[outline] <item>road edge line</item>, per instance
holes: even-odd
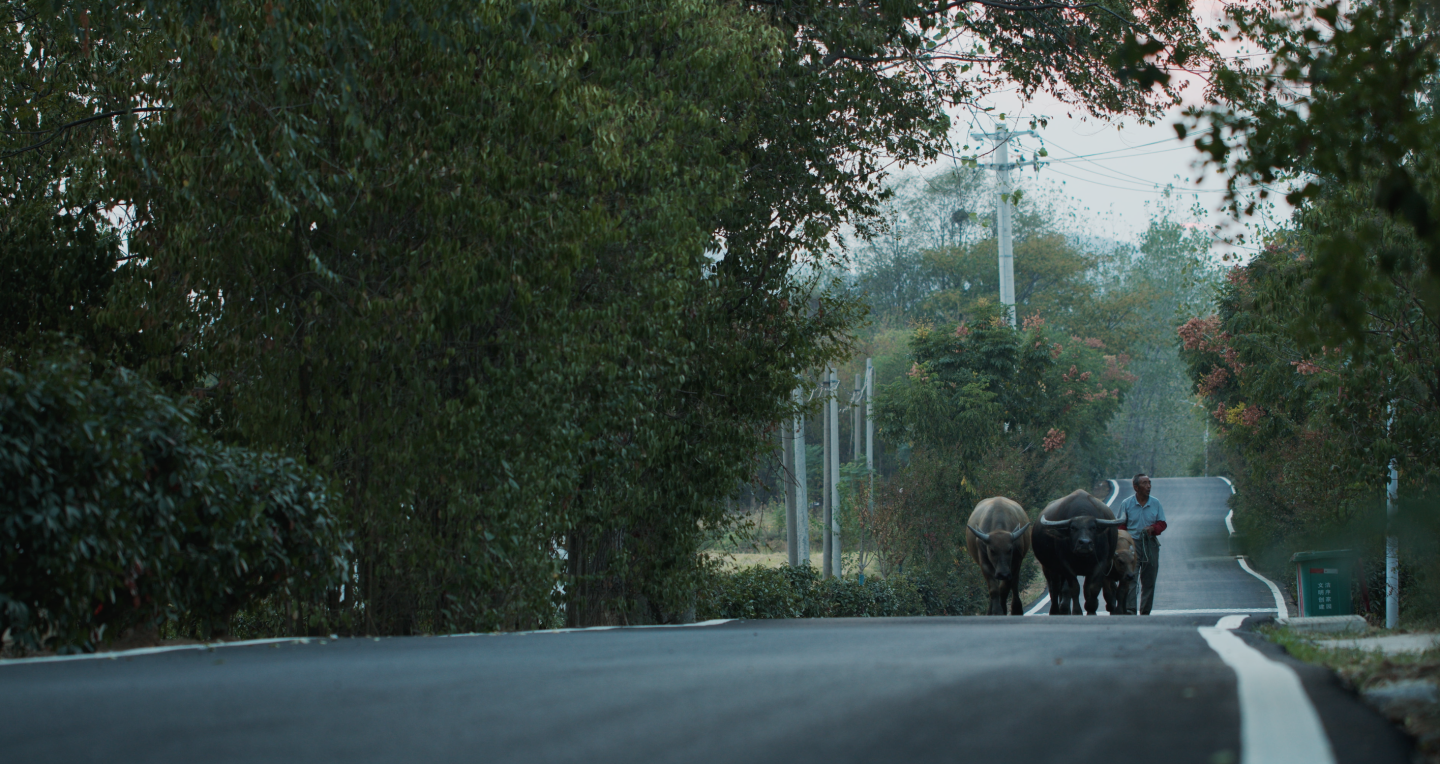
[[[1335,764],[1334,753],[1322,722],[1298,675],[1291,666],[1267,657],[1232,633],[1244,620],[1243,616],[1224,616],[1215,626],[1197,628],[1200,635],[1227,666],[1235,672],[1241,717],[1240,764]]]
[[[1254,570],[1248,563],[1244,556],[1240,555],[1235,558],[1242,569],[1247,573],[1265,583],[1270,590],[1276,604],[1276,609],[1277,620],[1282,622],[1289,619],[1289,612],[1283,594],[1279,588],[1273,581]],[[1225,523],[1231,536],[1235,533],[1232,520],[1233,508],[1225,516]],[[1235,495],[1235,489],[1233,484],[1229,479],[1222,476],[1216,476],[1230,487],[1231,493]]]
[[[306,644],[321,638],[303,637],[286,637],[284,638],[269,638],[231,642],[223,642],[162,646],[126,650],[26,658],[0,659],[0,666],[39,663],[63,662],[83,660],[110,660],[162,653],[192,650],[212,650],[223,647],[237,647],[281,643],[295,643]]]
[[[623,625],[584,627],[576,627],[506,632],[474,632],[438,635],[438,637],[445,638],[478,637],[483,636],[512,636],[542,634],[552,634],[622,630],[649,629],[684,628],[706,627],[719,625],[739,620],[732,619],[712,619],[693,623],[675,624]]]
[[[1243,556],[1237,556],[1236,559],[1242,569],[1251,575],[1265,583],[1270,589],[1276,604],[1277,620],[1284,621],[1289,619],[1289,613],[1282,592],[1274,582],[1254,570]]]

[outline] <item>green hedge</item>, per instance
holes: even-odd
[[[348,548],[337,527],[321,479],[292,460],[214,444],[191,423],[190,407],[168,398],[129,370],[116,368],[97,373],[84,353],[66,350],[25,369],[0,369],[0,626],[11,649],[72,651],[94,649],[127,628],[155,628],[166,622],[186,621],[207,634],[224,631],[229,616],[254,599],[282,590],[313,599],[340,584]]]
[[[755,619],[785,618],[929,616],[975,614],[988,607],[988,595],[956,575],[941,577],[934,576],[871,578],[862,583],[855,579],[821,578],[818,571],[811,566],[771,568],[756,566],[732,572],[713,573],[700,589],[697,604],[697,619],[732,618]]]

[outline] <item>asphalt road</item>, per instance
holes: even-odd
[[[1283,753],[1321,750],[1338,762],[1409,762],[1410,743],[1320,669],[1295,662],[1244,629],[1264,616],[1191,614],[1141,617],[847,619],[732,622],[706,626],[432,638],[348,639],[182,651],[91,660],[0,665],[0,756],[8,762],[954,762],[1239,762],[1327,760]],[[1217,510],[1207,486],[1155,481],[1171,524],[1158,591],[1167,609],[1274,607],[1272,601],[1210,563],[1209,532],[1180,532],[1192,517],[1210,522]],[[1235,597],[1176,580],[1193,571]],[[1310,728],[1291,709],[1314,708]]]

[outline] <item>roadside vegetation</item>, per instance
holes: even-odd
[[[846,381],[874,357],[881,447],[875,489],[849,464],[842,512],[850,572],[872,571],[876,612],[914,611],[963,612],[978,576],[959,547],[962,520],[979,497],[1008,493],[1034,512],[1051,498],[1116,474],[1198,475],[1207,425],[1216,429],[1210,471],[1235,474],[1245,542],[1259,558],[1334,538],[1376,555],[1384,465],[1395,457],[1402,473],[1406,599],[1422,611],[1436,580],[1430,488],[1436,459],[1435,176],[1430,160],[1435,55],[1421,43],[1429,16],[1391,0],[1356,6],[1334,36],[1335,8],[1238,6],[1231,30],[1279,54],[1274,72],[1220,59],[1186,3],[1135,0],[1103,7],[707,3],[679,0],[483,4],[305,2],[5,0],[0,39],[0,347],[4,481],[0,625],[9,651],[96,649],[125,631],[167,637],[415,633],[682,621],[744,599],[704,553],[748,545],[741,508],[774,500],[777,422],[800,411],[788,393],[834,362]],[[1163,201],[1136,242],[1088,229],[1077,203],[1030,188],[1016,223],[1018,326],[1002,322],[996,300],[993,188],[969,162],[909,174],[953,149],[947,107],[975,107],[997,89],[1046,90],[1093,116],[1158,117],[1181,93],[1168,72],[1182,67],[1211,74],[1188,128],[1240,188],[1298,178],[1301,215],[1242,267],[1221,273],[1190,217]],[[117,466],[102,479],[58,470],[37,490],[42,440]],[[741,573],[800,602],[831,602],[830,582]],[[1377,37],[1404,41],[1406,56],[1376,57]],[[1338,93],[1324,83],[1385,82]]]
[[[1440,686],[1440,647],[1418,652],[1389,654],[1373,649],[1336,648],[1316,639],[1317,635],[1299,633],[1288,628],[1270,625],[1261,627],[1258,631],[1297,659],[1325,666],[1335,672],[1343,686],[1356,693],[1414,739],[1417,749],[1427,762],[1440,762],[1440,698],[1436,688]]]
[[[1259,186],[1283,193],[1299,208],[1292,220],[1250,243],[1258,251],[1226,271],[1215,312],[1197,312],[1182,329],[1184,361],[1221,437],[1216,445],[1236,486],[1236,524],[1245,550],[1294,584],[1290,554],[1305,549],[1352,549],[1364,558],[1363,578],[1353,598],[1373,623],[1382,623],[1385,604],[1385,536],[1399,538],[1402,625],[1433,624],[1440,611],[1440,505],[1436,501],[1440,440],[1440,309],[1436,264],[1440,262],[1440,173],[1430,148],[1440,131],[1433,95],[1440,64],[1434,49],[1435,17],[1418,4],[1382,0],[1353,6],[1288,4],[1275,14],[1234,7],[1230,34],[1273,55],[1273,61],[1222,74],[1226,88],[1266,83],[1242,103],[1192,110],[1187,129],[1236,189]],[[1397,514],[1387,518],[1386,488],[1392,463],[1398,474]],[[1237,197],[1236,215],[1251,212]]]

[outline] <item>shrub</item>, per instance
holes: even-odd
[[[336,527],[322,482],[295,461],[216,444],[192,425],[190,407],[166,396],[129,370],[113,368],[97,373],[84,353],[68,348],[20,370],[0,368],[0,625],[7,643],[24,650],[92,650],[127,627],[153,628],[167,621],[189,620],[206,633],[222,631],[229,616],[252,599],[283,588],[311,598],[339,584],[348,547]]]
[[[735,572],[714,572],[700,589],[696,615],[703,619],[726,618],[750,619],[840,617],[884,617],[934,615],[952,615],[976,611],[975,606],[957,605],[957,598],[934,594],[952,591],[943,583],[937,584],[924,578],[914,579],[901,576],[867,579],[864,583],[852,578],[821,578],[818,571],[810,566],[770,568],[753,566]]]

